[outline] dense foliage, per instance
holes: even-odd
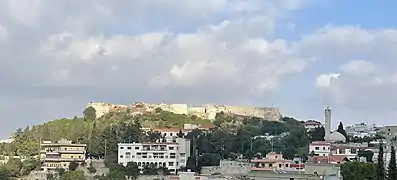
[[[377,170],[376,164],[372,163],[356,162],[347,162],[341,165],[341,171],[343,178],[343,179],[350,180],[375,180],[376,178],[376,168]]]
[[[384,152],[383,145],[382,142],[379,146],[378,160],[377,164],[376,173],[376,179],[379,180],[385,180],[386,178],[386,174],[384,164],[384,159],[383,161],[384,154],[383,156]]]

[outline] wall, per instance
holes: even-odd
[[[259,107],[237,106],[221,105],[209,104],[205,104],[201,106],[189,106],[186,104],[163,104],[165,103],[157,104],[135,103],[129,106],[121,105],[115,105],[107,103],[95,102],[90,102],[87,106],[91,106],[96,109],[97,118],[103,116],[103,115],[113,111],[119,111],[128,109],[132,109],[133,112],[141,111],[145,112],[149,112],[153,111],[157,108],[160,108],[165,111],[169,111],[178,114],[185,114],[189,116],[195,115],[199,117],[214,120],[217,113],[221,112],[230,113],[243,116],[250,116],[262,118],[272,121],[278,121],[282,116],[278,108],[272,107]]]
[[[317,174],[322,176],[327,175],[336,175],[337,177],[341,177],[340,167],[339,165],[327,164],[306,164],[305,167],[305,174],[314,174],[314,172],[317,172]]]

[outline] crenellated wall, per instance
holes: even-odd
[[[108,103],[98,102],[90,102],[86,107],[91,106],[96,109],[97,118],[103,116],[103,115],[113,111],[122,111],[130,108],[131,113],[138,114],[145,112],[149,112],[153,111],[158,108],[161,108],[162,110],[172,112],[176,114],[185,114],[189,116],[195,115],[202,118],[211,119],[211,120],[215,119],[216,114],[221,112],[234,114],[242,116],[250,116],[262,118],[272,121],[276,121],[281,120],[282,116],[278,108],[274,107],[259,107],[239,106],[221,105],[209,104],[205,104],[201,106],[189,106],[186,104],[163,104],[165,103],[157,104],[149,104],[138,102],[136,102],[128,106],[124,105],[116,105]]]

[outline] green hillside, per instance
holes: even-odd
[[[77,142],[89,144],[95,139],[90,137],[97,137],[103,133],[107,128],[121,125],[122,124],[132,124],[136,121],[139,121],[142,127],[156,128],[173,127],[183,128],[183,124],[189,123],[198,124],[202,124],[210,122],[209,120],[199,118],[194,116],[190,117],[161,110],[156,110],[155,112],[132,116],[126,112],[113,112],[105,115],[97,119],[91,115],[94,112],[89,112],[89,107],[88,110],[85,110],[85,117],[75,117],[71,119],[65,118],[52,120],[43,124],[25,128],[24,130],[20,129],[17,130],[14,135],[15,139],[13,143],[0,145],[0,150],[6,155],[15,155],[28,156],[37,154],[40,140],[47,140],[56,141],[65,138]],[[92,145],[89,150],[89,151],[93,149]]]

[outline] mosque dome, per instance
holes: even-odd
[[[334,132],[333,132],[328,136],[326,140],[328,141],[335,142],[346,142],[346,139],[344,135],[336,131]]]

